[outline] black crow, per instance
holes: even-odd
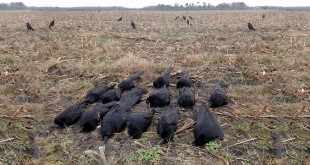
[[[227,103],[228,105],[228,99],[223,88],[222,87],[219,83],[217,83],[214,88],[208,101],[210,106],[210,107],[215,108],[226,105]]]
[[[124,18],[120,17],[116,20],[119,22],[123,20],[122,19]]]
[[[34,31],[33,27],[32,26],[29,22],[26,23],[27,31]]]
[[[194,108],[194,120],[196,124],[195,123],[194,130],[194,139],[195,137],[194,145],[198,146],[202,146],[207,143],[213,140],[218,139],[223,140],[224,138],[224,133],[215,116],[209,111],[207,106],[203,104],[199,105],[195,105]]]
[[[189,16],[188,15],[189,19],[193,20],[193,17]]]
[[[184,87],[180,89],[179,92],[178,100],[177,101],[179,106],[182,107],[186,108],[194,106],[195,102],[195,98],[193,93],[191,89],[187,87]]]
[[[176,108],[173,106],[169,106],[168,109],[161,113],[159,118],[157,128],[157,132],[164,141],[162,142],[166,143],[169,141],[173,140],[175,133],[177,129],[178,122],[180,118],[180,115]]]
[[[183,16],[183,20],[186,20],[186,16]]]
[[[100,100],[100,96],[107,92],[108,91],[114,88],[114,85],[110,85],[112,86],[96,87],[95,87],[88,91],[84,99],[84,102],[88,104],[92,104]]]
[[[142,97],[147,91],[144,89],[136,87],[137,88],[134,88],[127,92],[123,94],[122,95],[120,100],[120,104],[121,104],[130,108],[132,108],[132,107],[140,102]]]
[[[169,105],[170,103],[170,96],[169,91],[166,87],[162,87],[164,88],[156,89],[151,93],[150,94],[146,101],[146,103],[150,105],[150,107],[164,107]]]
[[[183,72],[181,76],[177,81],[177,84],[176,85],[178,89],[181,88],[186,87],[190,87],[188,88],[192,87],[192,81],[189,77],[188,73]]]
[[[96,103],[92,108],[92,109],[83,113],[79,122],[80,126],[83,129],[80,131],[85,132],[90,132],[96,129],[100,122],[100,121],[109,110],[109,105],[107,105],[100,103]]]
[[[103,118],[101,122],[100,135],[101,133],[102,140],[103,140],[105,144],[108,140],[110,138],[116,133],[122,132],[126,127],[127,110],[123,109],[124,108],[120,105],[117,105],[113,107],[112,108]]]
[[[52,29],[55,25],[55,20],[52,20],[49,25],[49,29],[52,30]]]
[[[121,92],[120,89],[116,88],[117,89],[111,89],[107,91],[101,95],[99,96],[100,100],[103,104],[108,103],[114,101],[119,101],[121,96]]]
[[[190,20],[187,19],[186,21],[189,26],[191,26]]]
[[[134,29],[136,29],[136,26],[134,22],[132,20],[131,23],[131,27]]]
[[[250,23],[248,23],[248,29],[251,31],[255,31],[256,30],[252,24]]]
[[[264,13],[262,16],[262,19],[265,19],[266,15]]]
[[[151,124],[152,120],[153,114],[149,112],[134,112],[130,113],[127,119],[128,135],[134,139],[138,139],[141,138],[142,134],[147,131],[147,130]]]
[[[153,82],[153,87],[156,88],[161,88],[165,86],[167,87],[169,86],[170,76],[172,69],[173,68],[168,68],[164,73]]]
[[[140,71],[130,76],[125,80],[121,81],[118,86],[121,90],[123,92],[127,90],[129,90],[135,87],[135,85],[134,81],[140,78],[143,73],[145,72],[142,71]]]
[[[179,16],[175,17],[175,20],[178,20],[179,18]]]
[[[79,120],[82,115],[84,111],[87,107],[87,104],[83,102],[82,103],[78,103],[73,105],[69,107],[65,110],[55,117],[54,122],[57,125],[61,128],[64,128],[72,125],[79,121]]]

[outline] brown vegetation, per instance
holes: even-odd
[[[310,12],[268,12],[266,18],[262,20],[260,11],[242,12],[236,11],[189,12],[194,19],[190,27],[172,20],[178,15],[189,14],[180,12],[101,12],[12,12],[0,12],[0,164],[97,164],[102,161],[118,164],[144,164],[148,162],[156,164],[275,164],[280,162],[290,164],[304,164],[309,161],[310,124],[309,120],[310,84]],[[74,127],[63,130],[54,130],[53,125],[53,118],[66,107],[84,96],[87,90],[98,84],[117,82],[140,69],[145,71],[141,85],[146,87],[169,66],[173,67],[174,72],[187,69],[194,80],[194,86],[197,100],[207,101],[215,81],[221,79],[227,84],[226,91],[231,101],[230,105],[215,110],[210,108],[217,116],[225,134],[224,140],[208,144],[204,149],[192,146],[193,138],[192,128],[187,124],[193,113],[186,111],[181,113],[180,128],[185,128],[176,135],[173,142],[165,145],[157,145],[160,140],[155,129],[157,116],[149,131],[138,140],[130,140],[125,132],[115,135],[106,147],[104,156],[97,150],[101,143],[99,133],[82,134]],[[281,136],[280,142],[287,152],[280,159],[272,153],[273,146],[272,133],[277,132]],[[30,19],[35,31],[27,32],[25,28],[25,16]],[[52,32],[46,26],[51,17],[58,21]],[[177,77],[172,76],[171,91],[175,99],[177,94],[174,84]],[[249,32],[246,25],[249,20],[255,25],[256,32]],[[127,20],[135,20],[139,26],[136,30],[132,30]],[[144,102],[135,107],[135,111],[145,111],[147,107]],[[114,21],[120,15],[126,16],[126,20],[121,22]]]

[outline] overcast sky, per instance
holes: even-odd
[[[182,4],[194,2],[195,4],[197,1],[202,2],[210,3],[214,5],[224,2],[234,2],[238,1],[238,2],[242,1],[246,3],[247,5],[252,6],[261,6],[265,5],[274,6],[310,6],[310,0],[0,0],[0,4],[1,2],[7,3],[16,1],[23,2],[28,6],[48,6],[67,7],[90,6],[118,6],[134,8],[138,8],[146,6],[160,4],[158,3],[165,4],[173,4],[177,3]]]

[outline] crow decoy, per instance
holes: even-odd
[[[228,104],[228,99],[223,88],[222,87],[219,83],[217,83],[214,88],[208,101],[211,108],[215,108],[223,106],[227,104]]]
[[[166,87],[162,87],[164,88],[156,89],[151,93],[150,94],[146,101],[146,103],[150,105],[150,107],[164,107],[169,105],[170,103],[170,96],[169,91]]]
[[[129,90],[135,87],[135,85],[134,81],[140,78],[143,73],[145,72],[142,71],[140,71],[130,76],[125,80],[121,81],[118,86],[121,90],[123,92],[127,90]]]
[[[180,115],[176,108],[173,106],[169,106],[165,111],[161,113],[159,118],[157,128],[157,132],[163,140],[164,143],[166,143],[172,140],[173,140],[175,133],[177,129],[179,118],[180,120]]]
[[[95,87],[88,91],[84,99],[84,102],[88,104],[92,104],[100,100],[100,96],[105,95],[103,94],[110,90],[114,88],[114,85],[110,85],[112,86],[96,87]]]
[[[128,135],[134,139],[138,139],[141,138],[142,134],[147,131],[147,130],[151,124],[152,120],[153,114],[149,112],[133,112],[131,113],[130,113],[127,120],[128,134]]]
[[[165,86],[166,87],[170,86],[169,85],[169,84],[172,68],[168,68],[164,73],[153,82],[153,87],[156,88],[161,88]]]
[[[102,119],[109,110],[109,105],[107,105],[100,103],[96,103],[92,108],[91,110],[87,111],[85,111],[82,115],[80,121],[79,119],[79,124],[82,129],[81,132],[90,132],[96,129],[97,127],[100,123],[100,119]]]
[[[224,138],[224,134],[222,129],[214,115],[209,111],[207,105],[203,104],[199,104],[201,105],[195,105],[194,110],[194,120],[196,124],[194,126],[194,136],[195,140],[194,141],[194,145],[198,146],[202,146],[209,142],[214,140],[217,139],[223,140]]]
[[[187,87],[184,87],[179,90],[179,95],[177,101],[177,102],[180,107],[187,108],[194,106],[195,102],[195,97],[191,89]]]
[[[56,116],[54,120],[54,123],[60,127],[60,128],[64,128],[72,125],[78,122],[83,113],[87,107],[87,104],[84,102],[80,103],[77,103],[69,107],[65,110]]]
[[[112,107],[112,109],[105,115],[101,121],[101,125],[100,132],[102,139],[105,142],[103,143],[107,143],[108,139],[112,137],[115,133],[119,133],[123,131],[126,127],[126,119],[128,114],[126,108],[128,108],[129,107],[124,107],[120,105],[115,105],[117,106]]]
[[[179,88],[188,87],[188,88],[192,87],[192,80],[190,78],[188,73],[183,72],[181,75],[181,77],[177,80],[177,84],[176,85],[179,90]]]

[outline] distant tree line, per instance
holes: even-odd
[[[10,3],[0,3],[0,10],[17,10],[26,9],[27,7],[24,3],[20,2],[14,2]]]
[[[187,3],[183,5],[179,4],[172,5],[168,5],[160,4],[156,6],[151,6],[143,8],[143,9],[148,10],[238,10],[251,9],[243,2],[226,3],[222,3],[215,6],[209,3],[203,2],[201,3],[199,2],[195,3]]]
[[[180,4],[168,5],[160,4],[155,6],[151,6],[145,7],[139,10],[248,10],[253,9],[274,10],[290,10],[305,11],[309,11],[310,7],[287,7],[267,6],[251,7],[247,6],[244,2],[222,3],[217,5],[213,5],[209,3],[203,2],[198,2],[194,3],[190,3]],[[92,11],[113,10],[135,10],[137,9],[132,9],[121,7],[75,7],[71,8],[51,7],[28,7],[22,2],[13,2],[11,3],[0,3],[0,10],[25,10],[23,9],[32,10],[47,10],[56,11],[60,10],[71,11]]]

